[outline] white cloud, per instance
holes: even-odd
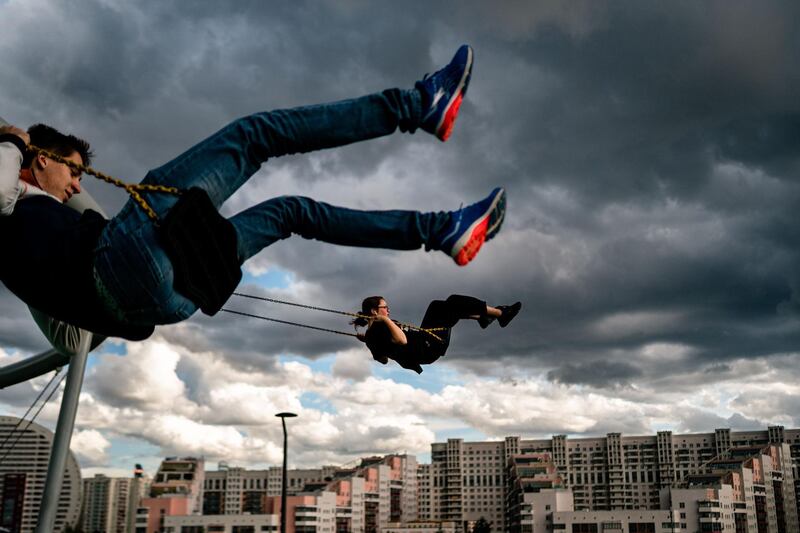
[[[363,347],[358,349],[350,350],[338,353],[334,362],[332,369],[332,375],[337,378],[350,379],[354,381],[362,381],[372,375],[372,367],[373,361]]]
[[[70,449],[78,456],[79,463],[84,466],[97,465],[102,465],[106,463],[108,459],[108,453],[111,443],[102,433],[93,429],[88,430],[78,431],[73,432]]]

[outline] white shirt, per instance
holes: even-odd
[[[24,156],[12,142],[2,142],[0,146],[0,216],[7,216],[12,214],[17,201],[24,198],[36,195],[46,195],[58,200],[55,196],[51,195],[39,188],[28,184],[20,179],[20,172]]]

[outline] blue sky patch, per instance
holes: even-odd
[[[260,275],[254,275],[244,268],[242,282],[244,284],[251,284],[270,289],[285,289],[292,285],[294,281],[294,273],[276,268],[272,268]]]
[[[328,413],[335,414],[336,410],[332,403],[328,400],[315,392],[304,392],[300,397],[300,401],[304,408],[309,408]]]

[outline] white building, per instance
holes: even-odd
[[[548,530],[557,533],[561,532],[570,533],[674,533],[691,531],[693,533],[700,530],[681,530],[676,524],[673,512],[664,510],[619,510],[617,511],[573,511],[555,512],[552,516],[552,529]]]
[[[432,443],[431,448],[431,465],[420,465],[418,472],[420,520],[454,520],[468,527],[482,517],[496,526],[504,523],[508,488],[507,467],[509,459],[516,455],[543,452],[549,453],[566,487],[572,490],[575,511],[630,510],[660,509],[660,491],[693,475],[705,473],[705,464],[732,447],[786,444],[787,459],[783,464],[783,478],[792,482],[782,484],[784,505],[793,507],[796,514],[800,508],[800,479],[800,429],[785,430],[782,426],[774,426],[765,431],[734,432],[729,429],[717,429],[713,433],[683,434],[662,431],[654,435],[629,437],[616,433],[594,438],[569,438],[563,434],[547,439],[522,439],[518,437],[506,437],[503,441],[465,442],[461,439],[450,439],[445,443]]]
[[[678,511],[681,529],[738,533],[789,532],[800,531],[797,509],[792,503],[795,498],[795,481],[788,457],[790,452],[788,444],[763,446],[731,448],[707,464],[705,474],[692,475],[674,487],[662,490],[662,506]]]
[[[39,424],[22,421],[16,417],[0,416],[0,458],[5,457],[0,463],[0,526],[23,533],[30,533],[35,530],[46,477],[53,437],[53,433]],[[81,503],[81,478],[78,464],[73,454],[68,452],[63,482],[58,504],[54,530],[61,531],[68,525],[76,526],[80,517]],[[20,427],[14,430],[21,421]]]
[[[280,528],[279,515],[256,515],[243,514],[239,515],[207,515],[169,516],[165,517],[163,533],[213,532],[218,533],[237,533],[242,531],[263,532],[278,532]]]
[[[364,458],[352,469],[329,466],[318,469],[295,469],[287,471],[288,513],[287,522],[303,528],[309,525],[304,523],[315,518],[320,511],[316,503],[293,506],[297,498],[308,498],[330,493],[334,495],[334,527],[339,531],[367,533],[381,531],[391,522],[400,524],[417,520],[417,463],[414,456],[404,454]],[[278,513],[282,470],[277,467],[264,470],[250,470],[224,465],[219,470],[206,472],[204,484],[203,514],[237,516],[242,514],[265,515]],[[303,509],[301,515],[292,509]]]
[[[98,473],[95,477],[83,480],[83,499],[81,529],[86,533],[125,533],[127,528],[129,507],[130,492],[133,479],[125,478],[112,478]]]
[[[382,530],[382,533],[460,533],[462,528],[455,522],[427,521],[412,521],[414,522],[403,523],[399,522],[394,523],[390,523]]]

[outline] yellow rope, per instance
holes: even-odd
[[[151,184],[130,184],[82,164],[77,163],[52,152],[33,145],[28,145],[28,150],[34,153],[42,155],[57,162],[64,164],[70,168],[82,173],[86,173],[125,190],[142,208],[149,218],[155,221],[159,220],[158,216],[141,195],[141,191],[167,193],[176,195],[180,195],[181,191],[177,188],[168,186]]]

